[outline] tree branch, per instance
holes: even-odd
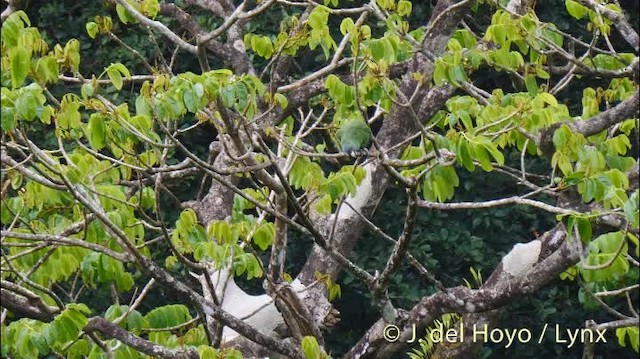
[[[468,202],[442,203],[432,202],[421,200],[418,201],[418,205],[423,208],[431,209],[444,210],[467,209],[477,209],[497,207],[500,206],[517,204],[530,206],[542,209],[550,213],[570,215],[577,215],[581,213],[575,211],[544,203],[544,202],[523,198],[519,196],[510,197],[494,200],[479,202]]]
[[[632,96],[613,107],[594,116],[586,120],[560,122],[553,125],[538,134],[535,139],[538,146],[542,149],[544,153],[551,154],[554,150],[554,145],[552,140],[554,131],[563,125],[567,125],[573,131],[581,134],[585,136],[589,136],[600,132],[616,124],[628,119],[637,118],[639,113],[640,103],[639,91],[636,91]]]
[[[626,19],[623,14],[618,13],[600,4],[593,0],[578,0],[578,2],[596,11],[609,20],[612,21],[624,39],[633,47],[636,52],[640,51],[640,38],[638,34],[629,23]]]
[[[186,42],[181,37],[177,35],[162,23],[161,22],[152,20],[143,15],[135,9],[125,0],[113,0],[123,7],[134,17],[142,24],[150,27],[158,31],[169,39],[181,48],[188,52],[193,54],[197,54],[197,47]]]
[[[53,320],[56,314],[60,312],[58,307],[46,305],[36,294],[29,291],[25,292],[18,290],[9,284],[10,282],[1,281],[0,285],[4,288],[0,290],[0,302],[2,306],[17,315],[45,322],[49,322]]]
[[[138,351],[156,358],[169,359],[195,359],[199,358],[198,354],[194,349],[182,350],[170,350],[161,345],[152,342],[137,336],[115,324],[101,317],[94,317],[89,319],[88,323],[83,329],[85,333],[99,332],[109,338],[116,339],[124,343]]]

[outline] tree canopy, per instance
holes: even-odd
[[[639,66],[638,3],[613,0],[532,1],[528,0],[441,0],[429,2],[400,0],[111,0],[89,4],[8,0],[2,9],[1,106],[1,236],[0,280],[2,356],[12,358],[237,358],[266,357],[307,358],[467,358],[536,357],[542,346],[552,346],[559,357],[599,358],[605,352],[634,358],[639,350],[639,280],[640,259],[638,193]],[[540,304],[528,322],[506,329],[504,319],[528,298]],[[557,308],[571,314],[573,327],[553,326],[561,319]],[[433,337],[438,329],[457,333],[451,341]],[[478,337],[474,327],[507,337]],[[563,302],[549,310],[549,296]]]

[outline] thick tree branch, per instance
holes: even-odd
[[[222,5],[220,1],[212,0],[187,0],[184,2],[188,5],[194,5],[211,12],[222,19],[225,15],[225,10]],[[160,6],[166,5],[165,3]]]
[[[640,102],[639,91],[636,91],[632,96],[612,108],[597,115],[589,119],[570,123],[569,126],[574,131],[582,134],[588,136],[598,133],[614,125],[627,119],[637,118],[640,107]]]
[[[640,103],[639,91],[636,91],[632,96],[613,107],[594,116],[586,120],[572,121],[556,123],[538,134],[536,141],[538,145],[545,153],[550,154],[554,152],[553,138],[553,134],[561,125],[567,125],[573,131],[588,136],[598,133],[616,124],[628,119],[637,118],[639,113]]]
[[[56,314],[60,312],[58,307],[46,305],[36,294],[29,291],[26,292],[18,290],[12,286],[13,283],[2,281],[0,292],[0,302],[3,308],[5,308],[17,315],[45,322],[49,322],[53,320]]]

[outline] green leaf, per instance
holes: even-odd
[[[259,278],[263,276],[262,268],[256,257],[250,253],[242,253],[235,256],[233,264],[234,270],[234,275],[239,276],[246,272],[248,280],[255,278]]]
[[[208,225],[207,230],[207,234],[210,239],[215,241],[219,243],[234,243],[237,239],[237,233],[234,233],[229,223],[225,221],[213,221]]]
[[[582,241],[586,243],[590,241],[592,236],[592,231],[591,224],[589,220],[585,218],[578,218],[577,221],[577,226],[578,232]]]
[[[379,61],[385,58],[385,54],[386,50],[385,43],[383,40],[379,39],[374,39],[376,40],[370,40],[366,42],[366,44],[370,51],[373,59],[376,61]]]
[[[248,104],[249,100],[249,94],[247,86],[244,82],[241,81],[236,83],[234,87],[234,91],[236,96],[237,103],[237,107],[240,111],[244,111],[246,108]]]
[[[283,110],[284,109],[288,106],[288,100],[286,96],[280,93],[276,93],[274,96],[274,98]]]
[[[525,62],[522,56],[519,52],[515,51],[511,51],[510,54],[510,68],[517,70],[523,67],[525,63]]]
[[[107,69],[107,74],[116,89],[121,90],[123,85],[122,75],[128,79],[132,78],[128,70],[125,66],[120,63],[112,63]]]
[[[553,133],[553,142],[555,146],[556,149],[560,149],[564,147],[568,144],[570,139],[572,135],[571,131],[569,127],[565,125],[563,125]]]
[[[332,284],[334,285],[329,286],[329,301],[333,301],[334,299],[342,297],[341,296],[341,289],[340,285],[336,284]]]
[[[366,25],[362,25],[359,29],[359,34],[362,39],[367,39],[371,38],[371,30],[370,26]]]
[[[605,264],[609,264],[608,266],[598,269],[585,269],[581,268],[580,270],[585,280],[589,282],[606,283],[618,280],[629,271],[629,263],[626,257],[628,250],[624,233],[620,231],[601,235],[592,241],[590,245],[588,254],[584,261],[587,266],[601,266]],[[619,247],[621,249],[618,253]]]
[[[470,143],[469,147],[472,155],[479,162],[482,169],[487,172],[491,171],[493,168],[491,161],[486,150],[484,146],[476,144]]]
[[[85,358],[89,354],[90,348],[89,344],[86,339],[79,339],[70,346],[67,351],[67,359],[80,359]]]
[[[354,31],[355,29],[355,24],[352,18],[348,17],[344,19],[343,19],[340,26],[340,30],[343,35],[345,35]]]
[[[122,275],[118,275],[116,279],[116,287],[119,292],[126,292],[130,290],[133,286],[134,285],[134,281],[132,275],[129,273],[123,272],[125,273],[119,273]]]
[[[26,48],[22,46],[18,46],[10,49],[9,52],[11,75],[12,88],[16,88],[21,87],[29,72],[31,59],[31,54]]]
[[[330,10],[324,6],[316,6],[309,16],[307,24],[313,29],[321,29],[325,28],[327,23]]]
[[[160,4],[159,6],[158,0],[144,0],[140,5],[140,10],[143,14],[152,19],[156,17],[160,10]]]
[[[90,83],[86,83],[82,85],[81,90],[81,94],[84,99],[93,96],[94,92],[94,88],[92,84]]]
[[[155,201],[156,201],[154,189],[150,187],[146,187],[142,189],[142,192],[140,204],[143,208],[150,209],[155,207]]]
[[[536,66],[535,68],[536,74],[539,78],[544,79],[548,79],[550,78],[550,74],[540,66]]]
[[[192,113],[196,113],[198,109],[198,99],[193,89],[187,88],[183,93],[183,100],[184,104],[188,111]]]
[[[234,105],[235,101],[234,85],[228,85],[223,87],[222,87],[219,92],[220,97],[222,101],[223,106],[230,108]]]
[[[306,358],[309,359],[318,359],[322,358],[322,352],[318,343],[315,337],[310,336],[306,336],[302,339],[301,346]]]
[[[637,189],[631,196],[629,196],[628,200],[624,203],[623,208],[625,215],[631,226],[637,228],[639,222],[639,216],[638,201],[639,193]]]
[[[169,269],[170,270],[174,270],[178,267],[175,266],[178,264],[178,258],[172,255],[171,256],[167,256],[165,259],[165,268]],[[198,259],[199,261],[200,257],[195,257],[197,261]]]
[[[619,346],[626,347],[626,339],[628,336],[628,341],[631,347],[638,353],[640,349],[640,329],[634,325],[629,327],[616,328],[616,337],[617,335]]]
[[[406,0],[402,0],[398,2],[396,10],[397,14],[401,16],[405,16],[410,15],[410,14],[412,10],[412,3]]]
[[[18,97],[15,102],[15,108],[19,117],[28,121],[32,120],[36,117],[37,113],[37,109],[39,105],[35,94],[31,91],[22,91]]]
[[[319,164],[313,162],[307,157],[297,157],[293,165],[289,174],[289,180],[292,186],[297,189],[303,188],[307,190],[317,188],[319,184],[325,181],[325,179],[323,171]]]
[[[433,78],[434,83],[438,86],[440,86],[445,83],[448,82],[448,70],[446,64],[442,61],[437,59],[436,64],[434,71]]]
[[[273,55],[274,49],[273,44],[268,36],[253,35],[249,35],[250,39],[251,48],[260,56],[268,59]]]
[[[123,81],[121,73],[116,69],[109,67],[107,70],[107,74],[109,77],[112,83],[116,89],[121,90],[123,85]]]
[[[331,213],[332,208],[331,206],[332,202],[331,197],[330,195],[324,195],[315,202],[314,209],[321,215],[325,215]]]
[[[9,47],[16,46],[21,30],[25,28],[25,26],[31,26],[29,19],[25,12],[20,10],[13,12],[5,21],[3,19],[1,35],[3,44],[4,43]]]
[[[139,115],[143,115],[151,117],[153,114],[153,110],[152,108],[147,101],[146,98],[141,95],[137,97],[135,104],[136,110],[136,114]]]
[[[88,22],[86,25],[86,29],[89,36],[93,39],[95,38],[99,30],[99,27],[97,23],[93,22]]]
[[[571,239],[575,232],[574,227],[578,230],[578,234],[583,243],[588,243],[591,241],[592,233],[591,223],[587,218],[570,216],[568,221],[567,226],[569,233],[568,239]]]
[[[459,185],[459,179],[453,167],[449,166],[437,166],[429,172],[428,172],[424,179],[423,186],[423,195],[426,200],[433,201],[444,202],[449,199],[452,198],[455,192],[455,188]]]
[[[450,66],[447,74],[449,79],[454,86],[458,87],[463,82],[467,80],[467,77],[462,66],[460,65]]]
[[[116,9],[118,16],[122,23],[127,24],[128,22],[128,15],[127,11],[122,5],[118,4],[116,5]]]
[[[59,74],[57,60],[54,56],[46,56],[37,60],[35,69],[39,84],[40,82],[45,84],[50,83],[56,83],[58,80],[58,76]]]
[[[172,327],[185,323],[193,319],[186,306],[177,304],[175,305],[167,305],[156,308],[152,310],[146,315],[144,317],[144,328],[154,328],[158,329]]]
[[[41,116],[40,117],[42,123],[46,124],[50,124],[51,122],[51,117],[52,119],[54,113],[54,109],[50,106],[49,107],[48,105],[43,107]]]
[[[458,162],[462,164],[468,171],[474,171],[475,167],[469,149],[469,144],[463,136],[460,136],[458,143],[458,147],[457,156]]]
[[[136,23],[137,19],[126,10],[122,5],[118,4],[116,6],[116,11],[121,22],[125,24],[132,23]]]
[[[333,201],[337,200],[339,198],[344,195],[355,195],[357,185],[356,180],[353,174],[345,171],[342,171],[337,173],[331,173],[328,179],[322,183],[320,187],[322,192],[330,195]]]
[[[76,39],[70,39],[65,45],[63,52],[64,58],[67,63],[72,70],[78,70],[80,62],[80,42]]]
[[[566,8],[569,14],[576,19],[580,19],[584,17],[587,13],[588,9],[584,6],[575,1],[571,0],[566,0],[565,3]]]
[[[219,358],[218,351],[215,349],[211,347],[204,345],[202,345],[198,347],[198,354],[200,359],[217,359]]]
[[[0,126],[4,131],[8,131],[12,130],[15,126],[15,108],[2,106],[2,108],[0,108]]]
[[[536,79],[536,77],[530,74],[529,74],[525,76],[525,85],[528,92],[533,96],[537,95],[539,92],[539,88]]]
[[[95,113],[91,115],[87,129],[88,134],[88,138],[90,146],[95,150],[99,150],[106,146],[107,142],[106,128],[104,123],[105,119],[102,115]]]
[[[555,97],[552,95],[548,93],[539,93],[537,96],[541,98],[544,102],[554,107],[558,107],[558,103]]]
[[[110,321],[113,321],[122,315],[128,310],[128,306],[124,305],[114,305],[116,304],[112,305],[107,309],[105,313],[104,318]]]
[[[264,251],[272,244],[275,237],[275,228],[273,223],[266,222],[261,224],[256,230],[253,235],[253,240],[260,249]]]
[[[181,212],[179,219],[180,221],[180,225],[186,228],[193,228],[198,221],[197,220],[197,216],[193,210],[194,209],[188,208]]]

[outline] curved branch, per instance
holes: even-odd
[[[586,120],[572,121],[565,121],[557,123],[540,132],[534,139],[539,148],[548,155],[553,153],[554,149],[554,145],[552,140],[554,131],[563,125],[567,125],[574,132],[579,133],[585,136],[589,136],[600,132],[616,124],[628,119],[637,118],[639,112],[640,100],[639,91],[636,91],[631,97],[621,102],[615,106],[592,117]]]
[[[569,124],[570,128],[574,131],[582,134],[588,136],[598,133],[618,123],[631,118],[637,117],[640,103],[639,98],[639,93],[637,90],[632,96],[612,108],[597,115],[587,120],[574,122]]]
[[[153,357],[165,359],[196,359],[200,357],[194,349],[184,350],[169,350],[162,346],[137,336],[115,324],[101,317],[93,317],[88,322],[84,329],[85,333],[90,333],[98,331],[102,333],[105,337],[116,339],[141,352]]]
[[[205,44],[201,44],[214,55],[224,60],[229,62],[236,72],[241,73],[250,73],[255,72],[251,63],[245,53],[240,52],[232,46],[212,39]],[[177,20],[179,24],[193,36],[196,38],[205,34],[200,26],[191,16],[191,15],[176,5],[170,3],[168,4],[161,4],[160,13],[164,15],[170,16]]]
[[[80,247],[101,253],[124,263],[131,262],[133,261],[127,254],[116,252],[110,249],[97,244],[88,242],[59,235],[39,234],[20,233],[2,230],[0,234],[3,238],[14,238],[33,241],[39,241],[50,244],[55,244],[59,245]]]
[[[468,202],[446,203],[440,203],[421,200],[418,201],[418,206],[423,208],[443,210],[468,209],[478,209],[495,207],[515,204],[526,205],[542,209],[548,212],[557,214],[576,215],[581,214],[578,212],[547,204],[543,202],[520,197],[518,196],[514,196],[506,198],[481,202]]]
[[[13,158],[6,154],[3,148],[0,154],[1,162],[25,176],[25,177],[46,187],[58,190],[65,190],[66,186],[56,183],[45,177],[29,169],[25,166],[23,162],[16,162]],[[3,172],[8,169],[3,168]]]
[[[2,281],[0,285],[4,288],[0,290],[0,302],[2,306],[15,314],[45,322],[49,322],[53,320],[56,314],[59,313],[59,308],[46,305],[38,296],[31,292],[24,290],[28,293],[21,292],[11,285],[13,283]]]
[[[638,34],[629,23],[626,19],[623,14],[618,13],[600,4],[593,0],[578,0],[578,2],[596,11],[609,20],[612,21],[624,39],[633,47],[636,52],[640,51],[640,38]]]
[[[152,28],[158,31],[168,38],[177,45],[188,52],[193,54],[197,54],[197,47],[185,41],[179,36],[172,31],[162,23],[158,21],[152,20],[143,15],[131,6],[127,1],[123,0],[113,0],[122,6],[134,17],[142,24]]]

